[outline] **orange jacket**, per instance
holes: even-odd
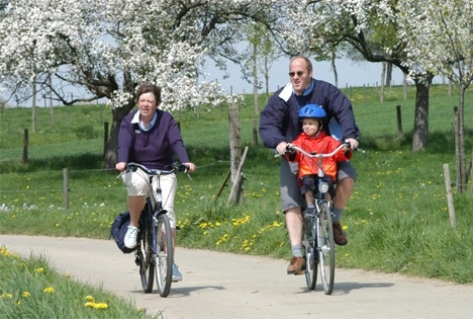
[[[292,144],[301,148],[309,153],[326,154],[333,152],[341,143],[332,137],[327,135],[324,131],[321,131],[317,137],[311,137],[302,132]],[[318,166],[319,158],[310,158],[298,152],[295,154],[286,154],[285,156],[289,161],[298,162],[298,179],[305,175],[316,174],[318,173]],[[336,163],[350,160],[353,154],[349,151],[345,153],[342,148],[341,150],[331,157],[322,158],[322,168],[325,174],[330,177],[336,182],[337,167]]]

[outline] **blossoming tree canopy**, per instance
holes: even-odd
[[[13,0],[1,11],[0,30],[0,74],[3,82],[15,88],[29,86],[32,82],[52,90],[54,98],[67,105],[82,101],[89,101],[99,98],[108,98],[111,103],[113,116],[111,137],[106,152],[107,167],[115,160],[116,138],[120,121],[135,105],[134,93],[137,85],[144,82],[150,82],[162,87],[162,108],[168,110],[179,110],[185,108],[194,108],[204,103],[218,104],[223,94],[218,83],[203,81],[201,64],[207,54],[228,50],[235,41],[240,41],[238,29],[247,19],[258,19],[268,11],[264,9],[276,1],[266,0],[228,0],[180,1],[156,0],[145,2],[137,0]],[[67,96],[60,85],[71,85],[86,92],[89,96],[80,99]],[[53,85],[48,84],[51,77]]]

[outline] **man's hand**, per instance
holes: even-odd
[[[359,143],[356,139],[352,138],[348,138],[344,141],[347,142],[349,144],[351,149],[356,150],[358,148],[359,144]]]
[[[286,151],[286,150],[288,143],[283,141],[284,142],[281,142],[277,145],[276,149],[277,153],[281,155],[285,155]]]

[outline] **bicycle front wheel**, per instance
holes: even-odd
[[[159,213],[156,226],[156,245],[157,249],[156,262],[156,282],[160,296],[165,297],[169,294],[171,286],[172,278],[173,256],[173,250],[171,228],[169,219],[166,213]]]
[[[317,229],[318,233],[318,249],[321,280],[325,294],[330,295],[333,291],[335,272],[335,246],[334,239],[332,218],[329,203],[325,201],[320,204],[320,213],[318,217],[318,225]]]
[[[144,216],[142,216],[140,228],[138,245],[139,245],[137,253],[137,263],[139,267],[139,271],[142,285],[142,287],[145,293],[149,293],[152,291],[155,271],[155,261],[153,257],[154,255],[152,245],[152,237],[149,226],[151,222],[149,219],[149,211],[145,211],[141,214],[147,214]]]
[[[304,232],[303,245],[306,263],[305,279],[309,290],[314,290],[316,286],[317,276],[318,263],[317,258],[316,239],[315,241],[316,235],[315,230],[313,227],[315,221],[311,220],[304,223]]]

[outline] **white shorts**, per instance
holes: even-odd
[[[170,220],[170,224],[172,228],[176,228],[176,219],[174,211],[174,204],[177,187],[177,180],[176,176],[173,172],[172,174],[160,175],[160,183],[162,191],[163,201],[163,209],[167,211],[167,214]],[[127,189],[127,196],[148,196],[149,188],[149,175],[138,169],[136,172],[129,172],[122,175],[122,179]],[[157,185],[153,185],[154,190]]]

